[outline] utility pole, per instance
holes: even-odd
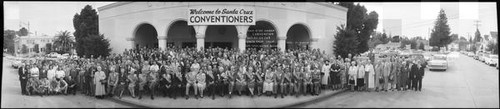
[[[428,28],[428,36],[429,40],[431,36],[430,29],[431,28]]]
[[[477,30],[480,25],[479,22],[481,21],[479,20],[475,20],[474,22],[476,23],[474,24],[476,27]]]

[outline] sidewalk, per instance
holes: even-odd
[[[173,99],[168,97],[157,96],[154,100],[150,100],[149,96],[143,96],[143,99],[139,100],[139,99],[128,96],[123,96],[121,100],[117,97],[109,98],[119,102],[126,103],[130,105],[134,105],[139,107],[160,108],[171,108],[175,107],[180,108],[214,108],[218,107],[223,108],[278,108],[293,107],[298,105],[307,104],[310,102],[314,102],[323,99],[325,99],[336,94],[344,92],[344,90],[338,90],[334,91],[328,90],[323,90],[321,94],[317,96],[308,95],[304,96],[302,95],[297,98],[296,96],[289,96],[274,98],[274,96],[257,96],[251,97],[246,95],[238,96],[233,96],[229,99],[227,95],[223,97],[216,96],[215,101],[208,97],[196,99],[194,97],[190,97],[187,101],[185,98],[179,97],[177,99]]]

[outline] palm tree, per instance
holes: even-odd
[[[56,48],[57,51],[64,53],[69,53],[73,47],[73,46],[75,43],[76,42],[72,39],[73,37],[74,36],[70,36],[70,32],[66,31],[61,31],[56,37],[55,41],[53,42],[54,48]]]

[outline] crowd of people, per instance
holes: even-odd
[[[323,89],[334,90],[347,89],[365,91],[405,90],[409,89],[420,90],[425,66],[422,61],[414,57],[401,57],[396,56],[388,57],[374,61],[373,56],[367,59],[359,55],[354,57],[350,54],[346,57],[325,54],[318,49],[308,50],[289,50],[282,52],[276,49],[259,50],[251,49],[241,52],[231,49],[211,48],[200,50],[193,48],[166,48],[165,50],[140,48],[140,49],[125,50],[122,54],[113,54],[107,57],[53,60],[47,59],[24,61],[22,66],[18,68],[22,95],[34,95],[75,94],[79,92],[86,95],[100,98],[116,96],[120,98],[125,95],[140,99],[148,94],[152,100],[156,96],[175,98],[180,97],[188,98],[193,95],[196,99],[207,96],[214,99],[217,95],[221,97],[239,95],[259,96],[264,95],[278,97],[308,95],[319,95]]]

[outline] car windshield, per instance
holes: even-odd
[[[434,55],[433,60],[446,60],[446,57],[444,56],[435,56]]]
[[[496,55],[492,55],[491,58],[496,59],[498,59],[498,56]]]

